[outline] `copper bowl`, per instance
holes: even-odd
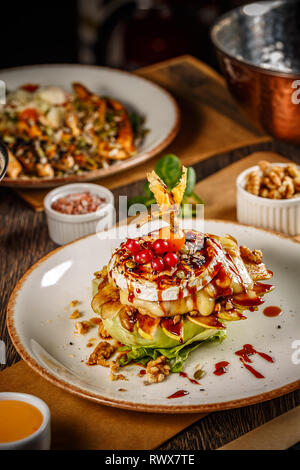
[[[227,81],[228,86],[235,99],[248,116],[258,127],[277,138],[295,143],[300,143],[300,2],[295,0],[255,2],[254,3],[238,8],[219,18],[212,28],[211,35],[217,54],[221,69]]]

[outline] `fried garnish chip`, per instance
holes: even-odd
[[[154,170],[146,176],[149,182],[149,188],[153,193],[160,210],[148,214],[140,219],[137,225],[139,228],[144,224],[160,217],[169,223],[172,231],[175,232],[179,229],[178,216],[180,205],[183,199],[187,182],[187,168],[183,166],[182,169],[182,175],[178,184],[172,189],[169,192],[166,185]]]
[[[187,181],[187,168],[183,166],[182,169],[182,174],[181,178],[179,182],[171,191],[171,192],[173,199],[173,203],[179,206],[181,204],[186,189]]]
[[[152,173],[147,174],[147,178],[149,182],[149,188],[152,192],[153,193],[157,203],[162,211],[166,210],[173,205],[171,195],[167,190],[167,188],[165,184],[161,178],[159,177],[155,171],[150,172]]]

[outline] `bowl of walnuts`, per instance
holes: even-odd
[[[281,232],[291,236],[295,236],[300,234],[300,167],[294,163],[271,163],[265,160],[261,160],[258,165],[247,169],[240,174],[237,179],[237,218],[238,222]]]

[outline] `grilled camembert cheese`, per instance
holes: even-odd
[[[100,315],[109,334],[114,338],[125,344],[136,345],[151,345],[155,345],[155,336],[160,327],[167,338],[173,340],[171,345],[185,342],[184,326],[189,322],[209,331],[213,336],[217,330],[224,330],[227,321],[246,319],[245,310],[255,310],[263,303],[262,296],[273,287],[259,282],[271,278],[272,274],[262,262],[262,254],[257,250],[251,251],[244,247],[239,248],[237,242],[229,235],[222,237],[188,230],[184,232],[185,243],[176,255],[178,260],[175,266],[168,267],[166,264],[160,272],[153,270],[153,259],[155,259],[155,242],[160,241],[158,232],[153,232],[146,236],[135,239],[135,252],[152,252],[149,262],[141,264],[136,261],[136,256],[126,248],[134,241],[125,242],[114,252],[108,266],[98,273],[94,282],[94,296],[91,307]]]
[[[230,235],[222,236],[201,233],[195,230],[180,230],[177,209],[181,199],[176,189],[166,197],[162,192],[167,192],[157,176],[148,178],[161,210],[160,217],[170,210],[170,204],[174,205],[174,216],[169,227],[151,232],[144,236],[124,241],[114,252],[107,266],[97,273],[94,282],[94,295],[91,308],[100,316],[106,333],[123,345],[121,363],[125,364],[133,360],[146,364],[157,360],[170,362],[172,371],[178,372],[190,351],[194,349],[202,342],[214,338],[223,338],[226,330],[227,322],[245,319],[245,311],[255,311],[263,302],[262,296],[273,288],[259,281],[271,279],[273,273],[267,269],[262,260],[262,253],[258,250],[251,250],[245,246],[240,247],[235,239]],[[177,187],[179,192],[184,192],[186,169]]]

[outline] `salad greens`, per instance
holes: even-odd
[[[182,174],[182,167],[179,158],[173,154],[167,154],[157,162],[154,169],[157,174],[163,181],[166,185],[168,192],[178,184]],[[193,167],[187,167],[187,183],[185,192],[182,203],[182,210],[185,216],[190,215],[194,215],[195,211],[193,208],[188,215],[187,211],[190,210],[183,205],[188,204],[192,204],[194,203],[203,204],[203,200],[194,193],[194,189],[196,182],[196,173]],[[144,187],[144,194],[129,199],[128,204],[129,208],[133,204],[143,204],[148,208],[157,203],[149,187],[149,183],[146,183]]]
[[[184,320],[184,343],[182,344],[176,339],[170,337],[164,333],[163,329],[159,326],[155,334],[151,340],[140,336],[137,328],[130,332],[122,326],[119,315],[109,319],[103,319],[103,323],[106,330],[113,338],[125,345],[118,349],[120,352],[124,351],[128,352],[118,359],[121,367],[132,362],[138,362],[146,365],[152,359],[157,359],[160,355],[164,355],[171,367],[171,372],[179,372],[183,369],[184,364],[190,353],[196,349],[205,342],[210,342],[215,340],[222,341],[226,336],[226,330],[220,330],[204,328],[190,321],[186,317]]]
[[[139,363],[146,365],[151,360],[157,359],[160,355],[164,355],[171,367],[171,372],[177,373],[181,372],[184,366],[184,363],[187,359],[190,353],[196,349],[205,342],[222,341],[226,338],[226,331],[217,331],[214,335],[202,341],[190,342],[170,348],[158,348],[156,349],[147,347],[131,346],[132,347],[124,346],[119,348],[119,352],[126,351],[128,352],[119,358],[120,367],[132,362]]]

